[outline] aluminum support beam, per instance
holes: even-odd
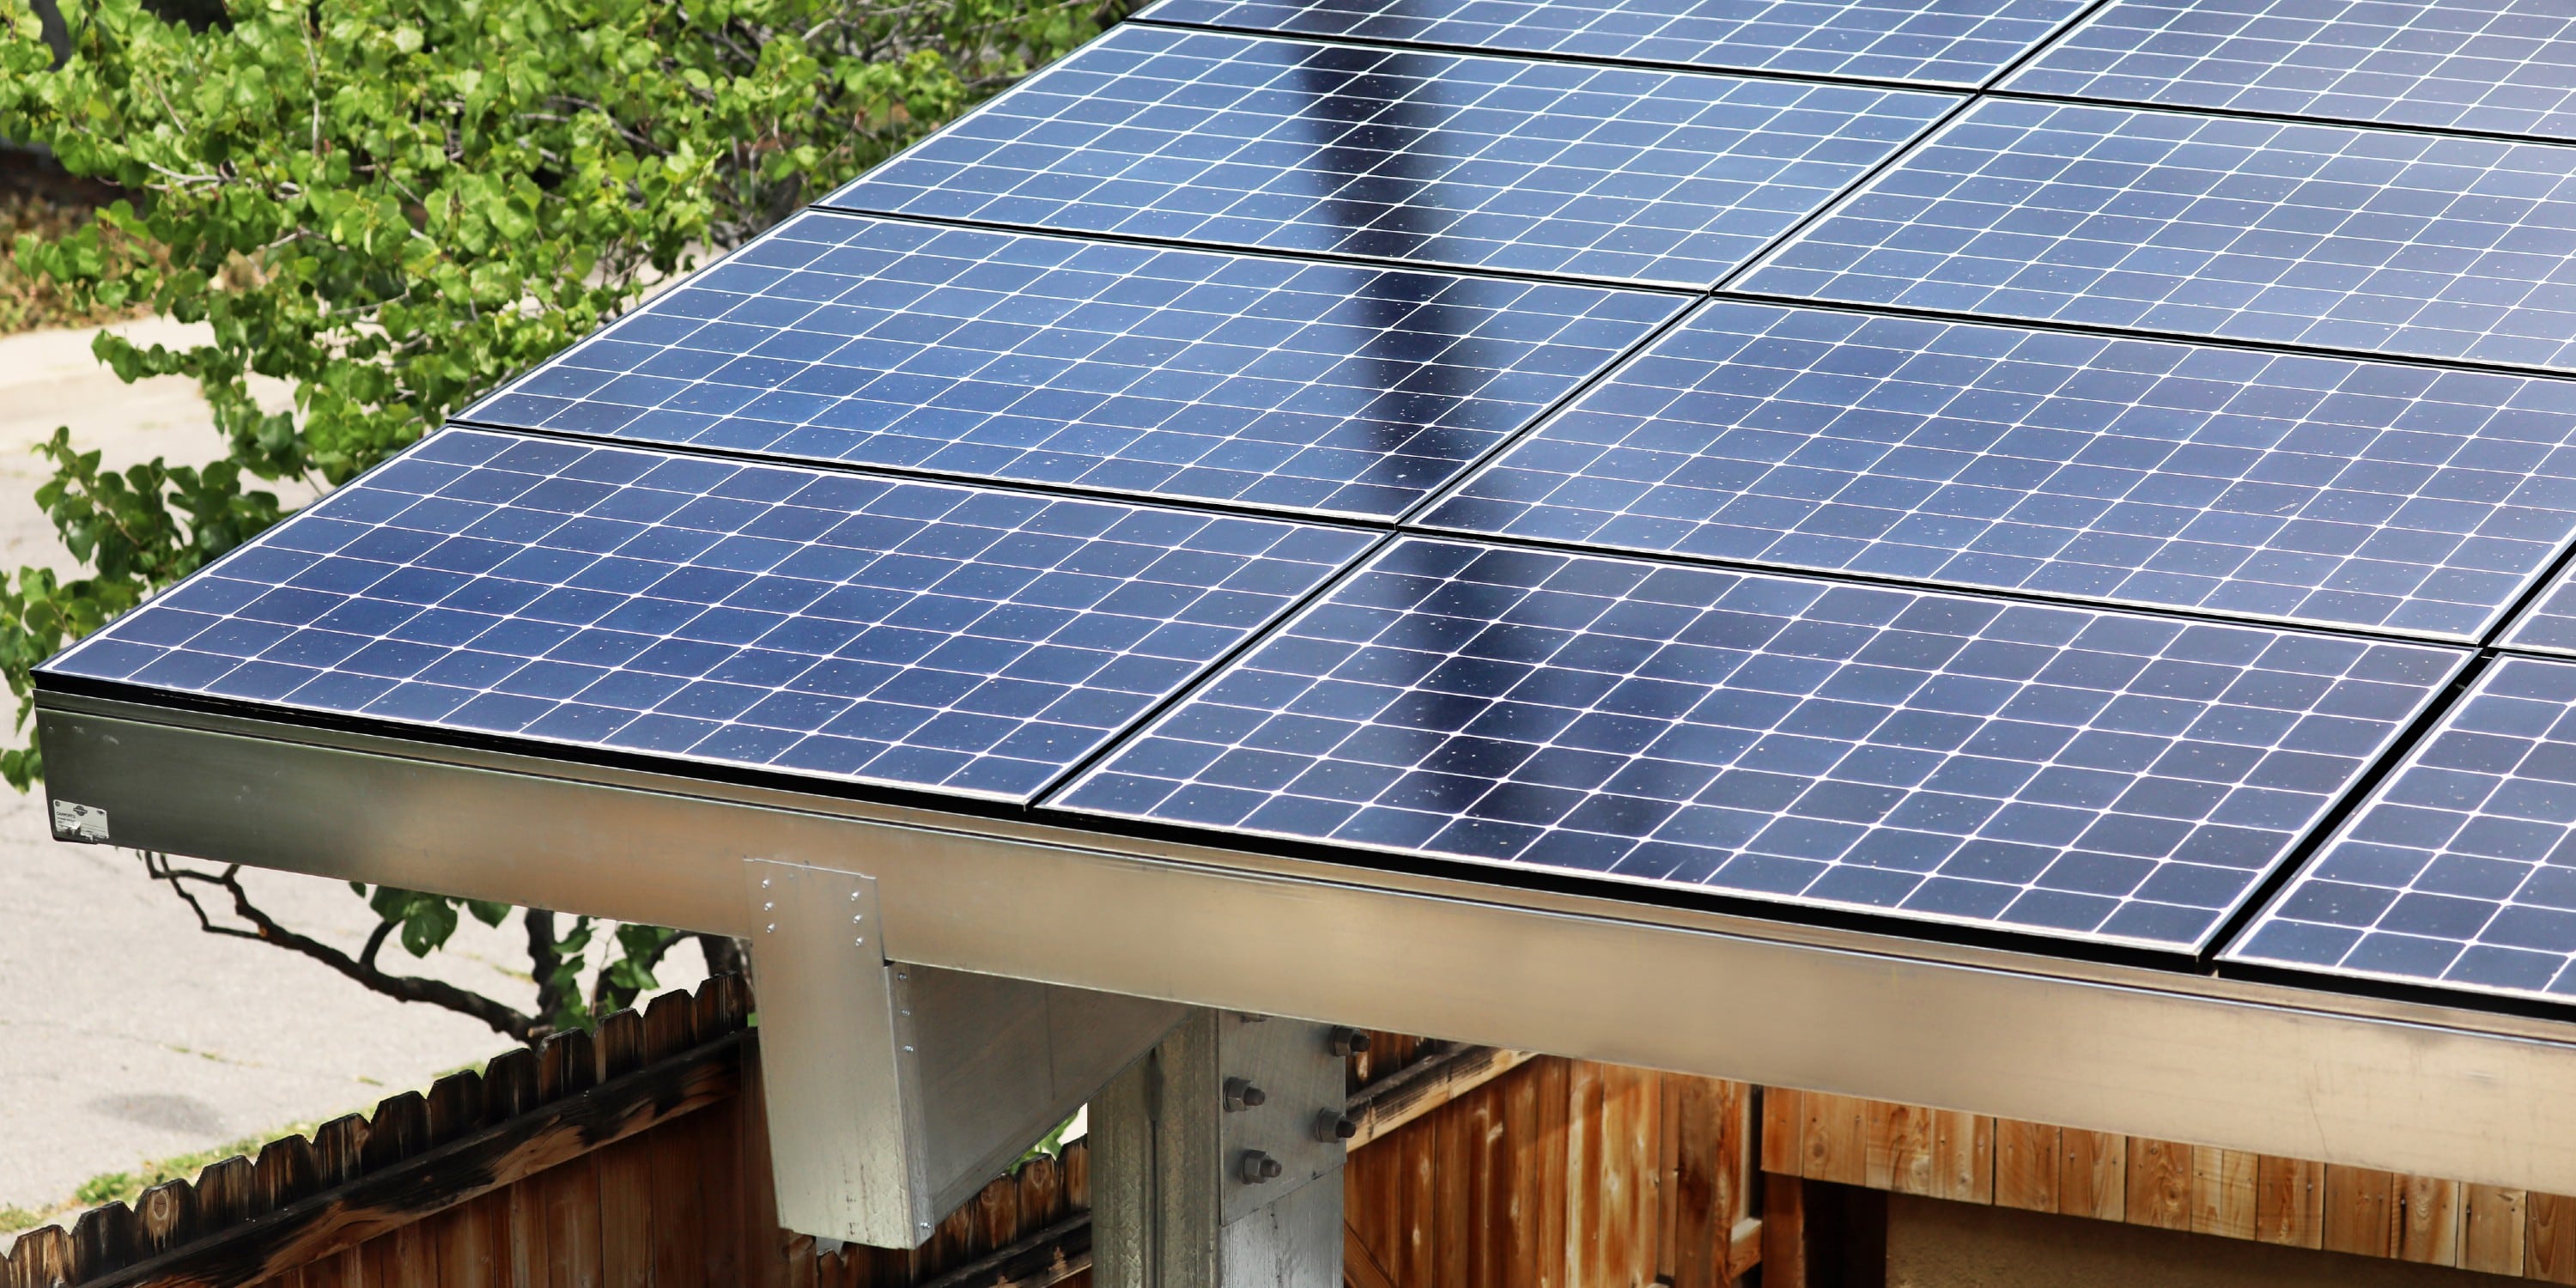
[[[50,793],[120,845],[748,936],[742,860],[759,856],[874,877],[891,960],[1227,1009],[1284,1015],[2545,1192],[2576,1193],[2576,1025],[2547,1019],[1962,946],[1693,910],[982,818],[51,694],[38,702]]]

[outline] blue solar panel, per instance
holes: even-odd
[[[2462,650],[1413,538],[1398,542],[1051,800],[1078,810],[2162,948],[2199,946],[2469,656]]]
[[[1401,44],[1430,44],[1618,62],[1639,62],[1974,87],[1994,75],[2083,9],[2082,0],[1315,0],[1162,0],[1142,16],[1154,21],[1358,39]]]
[[[2502,642],[2506,647],[2534,652],[2576,655],[2576,568],[2560,573],[2545,592],[2530,605],[2507,631]]]
[[[1916,135],[1958,100],[1937,93],[1325,45],[1125,25],[826,199],[825,206],[990,223],[1704,288]]]
[[[2576,999],[2576,769],[2576,665],[2508,658],[2488,670],[2225,955],[2230,960],[2506,994]]]
[[[1426,513],[1426,525],[1560,542],[2479,640],[2576,533],[2576,382],[1723,301],[1711,304]]]
[[[1747,290],[1789,296],[2576,371],[2576,147],[2023,101],[1987,100],[1908,155],[1745,276]]]
[[[2576,139],[2576,15],[2563,0],[2118,0],[2062,39],[2007,83],[2008,90],[2181,107],[2205,107],[2303,117]]]
[[[1253,506],[1390,517],[1411,506],[1680,309],[1677,296],[1115,244],[807,213],[463,414],[476,423]]]
[[[1356,531],[454,431],[436,435],[46,664],[46,673],[409,724],[805,775],[1018,799],[1032,794],[1356,556],[1369,538]]]

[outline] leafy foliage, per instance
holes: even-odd
[[[180,374],[200,387],[227,450],[204,467],[155,461],[112,472],[66,428],[40,449],[54,473],[37,495],[80,570],[69,578],[31,567],[0,580],[0,673],[24,706],[34,664],[284,517],[271,483],[340,484],[417,439],[474,396],[595,328],[704,251],[731,245],[1093,32],[1101,16],[1078,0],[237,0],[223,22],[198,29],[158,18],[139,0],[96,0],[70,23],[70,57],[58,65],[26,0],[0,0],[0,137],[49,146],[66,169],[133,194],[57,238],[18,237],[16,268],[76,310],[147,310],[211,326],[209,342],[177,351],[100,334],[94,351],[125,380]],[[613,951],[584,919],[562,934],[529,913],[530,950],[551,1024],[586,1022],[578,975],[590,950],[612,951],[601,987],[633,996],[672,932],[621,926]],[[497,923],[501,908],[379,888],[368,897],[408,951],[431,952],[455,930],[459,909]],[[43,771],[33,747],[0,753],[0,775],[23,790]],[[292,408],[263,412],[248,389],[252,373],[292,383]]]
[[[702,248],[730,245],[1093,30],[1089,8],[989,0],[873,7],[830,0],[334,0],[238,0],[228,26],[199,31],[158,19],[133,0],[97,0],[58,71],[30,10],[15,11],[0,42],[0,136],[49,146],[67,169],[138,194],[56,241],[21,236],[14,257],[81,308],[145,308],[213,328],[210,343],[177,351],[101,335],[95,350],[124,379],[183,374],[199,385],[229,450],[204,469],[155,462],[112,473],[66,433],[42,449],[56,471],[39,498],[86,574],[66,580],[24,569],[0,587],[0,672],[23,701],[34,663],[283,517],[268,482],[342,483],[428,431],[467,400],[598,326]],[[251,372],[293,382],[294,408],[263,413],[247,387]],[[31,748],[0,757],[0,773],[22,788],[42,772]]]

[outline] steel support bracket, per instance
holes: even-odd
[[[757,858],[745,862],[765,1096],[781,1225],[801,1233],[888,1248],[916,1247],[951,1212],[1156,1043],[1187,1009],[1171,1003],[890,961],[873,877]]]

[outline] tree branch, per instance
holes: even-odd
[[[393,923],[380,924],[360,958],[288,929],[252,903],[239,878],[240,864],[230,865],[218,874],[175,866],[166,854],[142,853],[149,876],[167,884],[194,911],[203,930],[213,934],[259,940],[298,953],[323,964],[372,991],[405,1002],[421,1002],[470,1016],[515,1041],[528,1042],[542,1035],[539,1022],[496,1001],[440,980],[391,974],[373,966],[374,958]],[[219,888],[231,896],[233,913],[252,925],[251,931],[216,923],[190,888],[190,884]]]

